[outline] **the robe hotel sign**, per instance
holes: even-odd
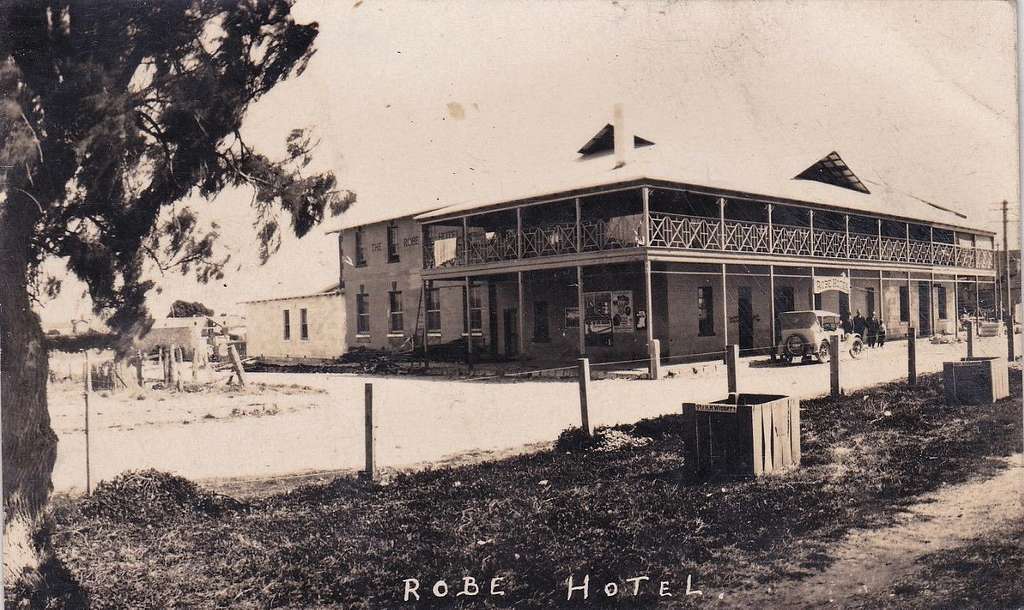
[[[843,292],[849,294],[850,292],[850,277],[845,276],[817,277],[814,278],[814,293],[816,294],[832,290]]]

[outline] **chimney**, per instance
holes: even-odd
[[[634,137],[626,122],[624,111],[624,105],[621,103],[615,103],[613,111],[613,127],[615,163],[615,169],[622,167],[631,160],[633,149],[633,143]]]

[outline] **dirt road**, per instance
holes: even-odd
[[[91,459],[93,483],[130,469],[158,468],[196,480],[270,476],[317,471],[361,468],[363,461],[363,384],[374,383],[376,460],[379,467],[403,468],[471,452],[503,451],[553,440],[562,429],[579,424],[578,390],[574,381],[458,382],[412,377],[361,377],[347,374],[251,374],[252,381],[272,386],[253,392],[180,394],[150,390],[138,397],[94,394],[91,399]],[[658,381],[606,380],[592,383],[590,418],[595,425],[626,423],[679,410],[680,402],[721,398],[727,390],[723,371],[703,377],[679,376]],[[60,441],[53,485],[59,491],[81,491],[85,482],[83,412],[80,388],[58,383],[50,386],[51,412]],[[820,365],[768,366],[765,358],[741,360],[740,391],[788,394],[808,398],[829,392],[828,367]],[[857,361],[843,360],[842,383],[847,391],[906,376],[906,344],[900,341],[870,352]],[[936,345],[918,341],[918,371],[941,371],[941,362],[963,356],[965,345]],[[979,339],[976,351],[981,354],[1005,354],[1005,337]],[[286,387],[295,384],[311,386],[320,392]]]

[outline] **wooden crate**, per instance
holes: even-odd
[[[1009,396],[1008,365],[1005,357],[973,357],[961,359],[957,362],[944,362],[943,369],[945,403],[949,405],[975,405],[990,404]]]
[[[799,402],[797,398],[782,395],[740,394],[710,403],[683,403],[685,455],[686,468],[692,473],[703,475],[758,476],[787,468],[799,466],[801,455]]]

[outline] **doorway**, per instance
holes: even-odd
[[[738,311],[738,316],[739,346],[740,350],[749,350],[753,348],[753,312],[751,290],[749,286],[739,286],[737,303]]]
[[[780,319],[781,313],[795,310],[794,288],[790,286],[777,286],[775,289],[774,301],[775,331],[774,343],[778,343],[781,339],[781,334]]]
[[[919,336],[931,336],[931,303],[929,285],[925,282],[918,282],[918,289],[919,317]]]
[[[504,347],[505,356],[511,358],[518,355],[518,310],[515,306],[503,309]]]
[[[488,314],[489,336],[489,352],[492,357],[496,357],[498,353],[498,319],[497,306],[497,285],[493,282],[488,282]]]

